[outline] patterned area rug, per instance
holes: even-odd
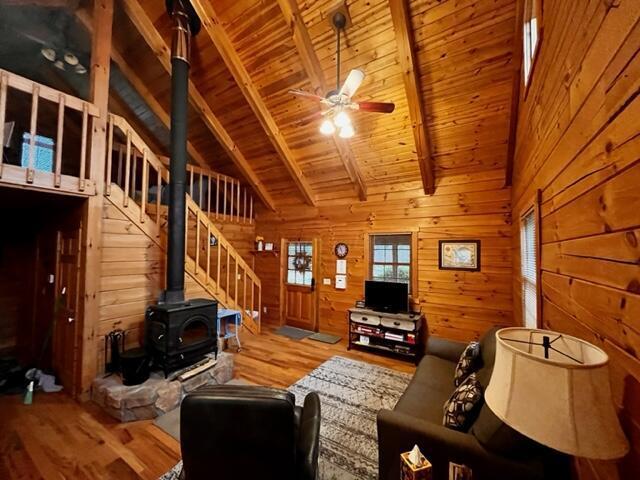
[[[314,390],[320,395],[322,412],[320,457],[319,464],[319,480],[376,480],[378,476],[378,459],[376,421],[376,415],[379,409],[392,409],[410,381],[411,375],[358,361],[334,356],[297,382],[288,389],[296,395],[296,402],[301,405],[307,393]],[[160,480],[176,480],[181,469],[179,464],[173,469],[162,476]]]

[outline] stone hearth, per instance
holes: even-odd
[[[182,382],[176,379],[172,381],[165,379],[161,372],[154,372],[148,380],[142,384],[134,386],[124,386],[120,377],[115,374],[105,378],[101,377],[94,379],[91,391],[91,400],[99,405],[112,416],[122,422],[152,419],[174,409],[179,406],[182,399],[186,394],[203,385],[217,385],[226,383],[232,379],[234,366],[233,355],[224,351],[217,356],[217,362],[213,367]]]

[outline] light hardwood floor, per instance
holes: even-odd
[[[148,421],[121,424],[105,414],[92,403],[79,404],[66,395],[62,394],[36,394],[32,406],[23,406],[21,397],[0,397],[0,479],[144,479],[153,480],[173,466],[180,458],[179,443]],[[236,357],[235,376],[257,384],[287,387],[332,356],[340,355],[365,361],[407,372],[413,372],[413,364],[362,352],[347,351],[345,340],[333,346],[309,340],[295,341],[274,334],[268,326],[261,336],[243,333],[243,349]]]

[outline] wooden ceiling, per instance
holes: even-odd
[[[352,116],[357,135],[348,141],[319,134],[319,106],[288,94],[292,87],[324,94],[335,85],[335,34],[327,17],[341,2],[333,0],[193,0],[205,24],[193,43],[189,128],[190,152],[195,161],[240,178],[252,185],[264,203],[273,208],[297,203],[320,204],[337,198],[364,199],[368,188],[378,192],[423,187],[429,194],[445,176],[506,169],[514,66],[513,59],[516,0],[346,0],[352,23],[342,41],[342,78],[353,68],[363,69],[367,75],[356,99],[396,102],[395,112],[386,115],[356,112]],[[168,70],[171,24],[161,0],[117,0],[114,49],[128,71],[146,91],[140,92],[157,116],[168,115],[170,98]]]

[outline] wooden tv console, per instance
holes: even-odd
[[[412,360],[417,364],[422,356],[424,343],[423,333],[424,329],[424,315],[420,313],[387,313],[361,308],[352,308],[348,310],[349,326],[349,334],[348,349],[357,348],[374,352],[397,355]]]

